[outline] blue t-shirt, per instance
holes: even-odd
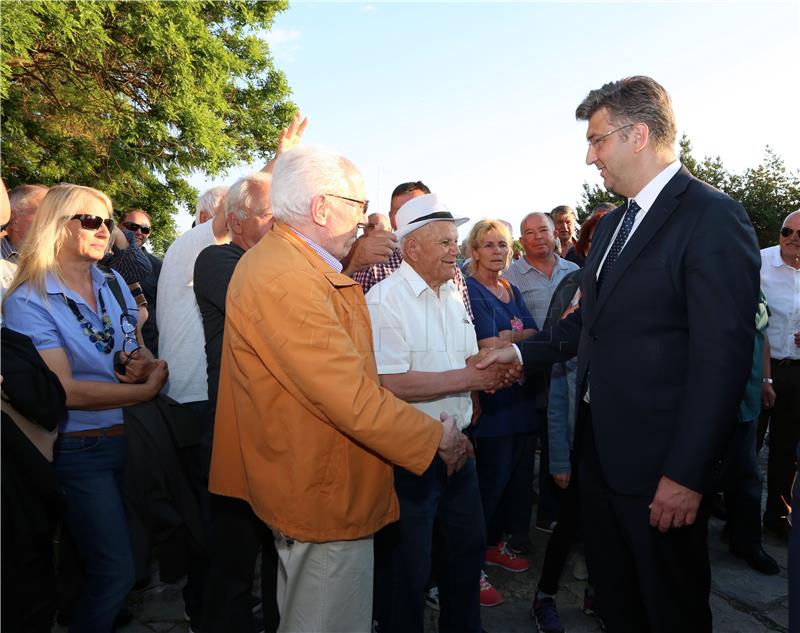
[[[97,304],[98,313],[94,312],[80,295],[65,286],[52,274],[47,275],[45,285],[47,301],[26,283],[21,286],[5,299],[4,316],[6,326],[31,338],[35,347],[40,350],[63,348],[69,362],[73,378],[79,380],[118,383],[113,367],[114,354],[123,348],[123,336],[120,325],[122,309],[107,282],[106,275],[93,265],[91,272],[95,295],[102,298],[114,332],[114,343],[112,351],[107,354],[97,348],[83,332],[78,320],[66,302],[65,297],[71,298],[84,318],[98,332],[103,329],[99,300]],[[91,410],[69,409],[66,423],[59,429],[62,433],[109,427],[123,422],[122,408],[103,410]],[[136,318],[138,311],[135,301],[120,275],[115,273],[127,305],[128,313]]]
[[[491,395],[480,392],[481,415],[472,433],[476,437],[495,437],[517,433],[527,433],[537,431],[540,422],[535,405],[535,392],[527,385],[516,384]],[[538,328],[517,287],[509,283],[511,298],[509,304],[504,303],[474,278],[467,278],[467,286],[474,316],[474,325],[478,341],[488,338],[499,336],[500,331],[513,329],[512,322],[517,319],[524,329]]]

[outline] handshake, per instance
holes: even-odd
[[[484,391],[488,393],[493,393],[499,389],[507,388],[517,381],[522,375],[523,371],[515,350],[510,344],[504,347],[492,349],[487,348],[481,349],[479,353],[467,359],[467,365],[464,369],[467,384],[464,391]]]

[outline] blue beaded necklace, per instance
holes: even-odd
[[[105,305],[101,294],[98,294],[99,304],[101,311],[101,319],[104,326],[102,330],[97,332],[89,322],[83,316],[75,303],[71,298],[64,296],[65,301],[77,319],[83,332],[95,346],[99,350],[108,355],[114,348],[114,329],[110,319],[107,314]]]

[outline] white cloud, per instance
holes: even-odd
[[[276,28],[264,34],[264,38],[268,45],[272,54],[275,59],[287,62],[293,61],[296,52],[300,50],[301,46],[299,42],[301,35],[301,31],[297,29],[286,29]]]
[[[377,9],[374,5],[370,4],[369,4],[362,6],[362,11],[366,13],[374,13],[378,10]]]

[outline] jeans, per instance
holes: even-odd
[[[85,570],[86,580],[84,589],[71,618],[69,633],[111,633],[114,620],[135,580],[135,571],[127,520],[121,492],[121,477],[127,453],[127,438],[123,435],[112,437],[76,437],[60,436],[55,445],[55,467],[65,501],[64,520],[77,547]]]
[[[434,521],[437,516],[440,520],[447,563],[446,569],[437,577],[441,604],[439,630],[443,633],[480,633],[479,581],[486,543],[483,515],[474,459],[469,459],[461,470],[448,477],[445,464],[437,456],[422,475],[418,476],[395,466],[395,487],[400,503],[400,521],[381,530],[376,537],[376,553],[385,560],[376,561],[376,611],[381,633],[423,633],[424,591],[430,575]]]

